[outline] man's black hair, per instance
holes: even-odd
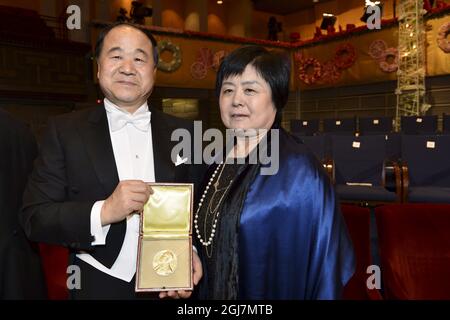
[[[155,68],[158,63],[159,54],[158,56],[157,42],[156,40],[150,31],[144,27],[140,25],[133,24],[129,22],[124,22],[120,21],[122,22],[117,22],[113,24],[109,25],[103,29],[101,31],[97,39],[94,55],[97,60],[100,56],[101,52],[103,48],[103,43],[106,36],[111,30],[117,27],[124,26],[129,26],[134,28],[140,31],[145,34],[150,41],[152,45],[153,49],[153,56]]]

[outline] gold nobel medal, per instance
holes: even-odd
[[[163,276],[167,276],[175,272],[175,271],[177,267],[177,258],[175,254],[175,253],[170,250],[163,250],[158,252],[154,255],[153,262],[153,268],[158,275]]]
[[[140,221],[135,292],[155,292],[177,290],[193,290],[192,243],[193,193],[193,184],[161,183],[147,183],[152,188],[153,193],[144,206]]]

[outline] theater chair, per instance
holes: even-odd
[[[331,119],[325,119],[323,120],[324,128],[324,133],[330,135],[330,134],[337,135],[354,135],[356,132],[356,119],[355,117],[353,118]]]
[[[68,251],[67,249],[61,246],[39,243],[39,248],[45,276],[47,287],[48,296],[50,300],[63,300],[68,299],[68,291],[66,281],[67,281]]]
[[[443,134],[450,134],[450,115],[448,114],[443,114]]]
[[[450,135],[436,135],[430,136],[414,135],[402,135],[402,158],[403,202],[430,203],[450,203]]]
[[[424,204],[397,204],[383,206],[376,208],[376,218],[378,231],[381,266],[381,270],[384,286],[384,291],[383,295],[385,299],[409,299],[414,300],[421,299],[450,299],[450,205]]]
[[[401,156],[401,135],[397,132],[393,131],[393,117],[366,117],[364,118],[359,118],[359,127],[358,131],[359,135],[385,135],[386,141],[386,156],[388,160],[397,161]]]
[[[384,135],[362,136],[356,137],[341,135],[343,136],[332,136],[331,140],[333,179],[336,185],[336,190],[339,197],[342,202],[369,205],[374,205],[386,203],[401,202],[401,183],[400,168],[397,163],[386,160],[386,140]]]
[[[359,127],[358,131],[360,135],[387,135],[393,131],[393,117],[363,117],[359,119]]]
[[[325,163],[326,161],[329,157],[329,150],[327,137],[323,135],[318,135],[314,136],[303,136],[299,138],[303,141],[303,142],[309,149],[317,158],[320,162]]]
[[[398,132],[392,132],[386,135],[385,134],[386,140],[386,153],[387,159],[393,161],[398,162],[398,161],[401,157],[401,134]]]
[[[401,116],[401,132],[408,135],[413,134],[435,134],[437,131],[437,123],[438,119],[436,115],[432,115],[428,116]]]
[[[356,264],[355,273],[345,287],[343,297],[346,300],[377,300],[381,299],[381,295],[377,289],[368,289],[366,282],[370,274],[367,274],[367,269],[372,263],[370,233],[370,209],[352,205],[341,205],[341,210],[345,220],[353,244],[356,260]]]
[[[319,133],[319,121],[318,119],[308,120],[302,120],[294,119],[296,120],[291,120],[291,133],[296,135],[299,136],[311,136]]]

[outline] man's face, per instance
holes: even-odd
[[[133,112],[145,102],[151,94],[154,84],[156,72],[155,63],[153,59],[153,47],[151,42],[145,34],[135,28],[128,26],[120,26],[111,30],[104,39],[102,50],[98,59],[98,71],[97,75],[99,80],[100,86],[106,98],[121,108],[126,108]]]

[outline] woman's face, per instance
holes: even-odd
[[[219,101],[222,121],[227,128],[234,129],[270,129],[274,121],[276,113],[276,109],[273,103],[271,89],[269,85],[256,71],[252,65],[247,65],[244,71],[241,75],[225,78],[222,84]]]

